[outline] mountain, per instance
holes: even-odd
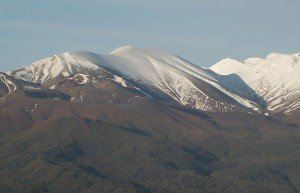
[[[105,78],[113,79],[118,82],[123,82],[123,86],[129,81],[135,88],[155,97],[174,100],[181,104],[197,109],[214,112],[239,111],[259,110],[260,106],[254,102],[222,86],[211,72],[188,62],[180,57],[160,51],[140,48],[130,46],[126,46],[117,49],[107,55],[102,55],[86,52],[69,52],[57,55],[34,63],[26,67],[15,70],[8,73],[11,77],[35,83],[39,83],[50,88],[56,85],[55,81],[74,76],[82,76],[85,81],[87,81],[86,77],[93,77],[94,79]]]
[[[129,86],[130,88],[159,99],[176,101],[178,103],[197,109],[212,112],[243,111],[254,111],[267,114],[271,113],[288,115],[299,110],[300,102],[296,99],[300,97],[299,72],[300,74],[299,54],[270,54],[266,59],[254,58],[250,58],[244,61],[240,61],[231,59],[225,59],[214,65],[209,69],[205,69],[197,66],[175,55],[158,50],[140,48],[132,46],[125,46],[115,50],[109,54],[103,55],[86,52],[68,52],[44,59],[22,68],[8,72],[7,74],[1,74],[1,95],[11,94],[16,89],[11,82],[12,79],[22,80],[28,84],[34,84],[49,89],[54,88],[63,81],[73,79],[78,84],[85,84],[96,83],[104,79],[108,79],[113,80],[125,87]]]
[[[214,65],[210,69],[221,75],[238,75],[248,86],[254,90],[257,95],[262,97],[266,104],[268,110],[274,113],[279,113],[290,114],[299,109],[300,105],[299,96],[300,98],[300,54],[274,54],[276,53],[268,55],[266,59],[256,58],[250,58],[244,61],[240,61],[231,59],[225,59]],[[240,93],[241,87],[230,88]]]
[[[300,191],[300,139],[299,114],[293,112],[288,123],[274,116],[264,97],[241,76],[229,73],[219,74],[210,69],[201,68],[175,55],[162,51],[127,46],[116,49],[109,54],[103,55],[86,52],[68,52],[56,55],[16,70],[0,74],[0,193],[50,193],[54,192],[103,193],[119,192],[142,193],[200,193],[216,193],[221,192],[244,193],[268,192],[281,193],[295,193]],[[227,68],[220,64],[220,68]]]

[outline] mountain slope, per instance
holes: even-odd
[[[267,58],[263,59],[259,58],[250,58],[244,61],[240,61],[229,59],[223,60],[211,67],[210,69],[219,74],[224,75],[236,74],[250,87],[260,96],[266,101],[268,110],[272,112],[281,112],[288,114],[300,108],[300,101],[298,100],[300,97],[300,54],[270,54]],[[238,93],[239,88],[235,87]]]
[[[17,88],[17,86],[12,82],[10,77],[3,73],[0,73],[0,98],[4,98],[5,96],[10,94],[14,92]]]
[[[72,192],[85,193],[111,192],[140,193],[217,193],[221,192],[244,193],[268,192],[277,193],[295,193],[300,191],[300,127],[295,124],[286,124],[277,120],[272,116],[265,116],[245,108],[247,101],[251,104],[264,100],[237,75],[220,75],[210,70],[198,67],[176,56],[159,51],[142,49],[130,46],[118,49],[107,55],[101,55],[85,52],[70,52],[57,55],[24,68],[0,76],[0,193],[7,193]],[[299,114],[293,114],[295,120],[299,120]]]
[[[170,98],[184,105],[201,110],[214,112],[243,111],[249,109],[259,110],[259,105],[222,86],[211,72],[188,62],[177,56],[160,51],[140,48],[130,46],[126,46],[118,49],[107,55],[102,55],[86,52],[71,52],[55,55],[54,57],[36,62],[29,66],[12,71],[7,73],[14,77],[36,83],[40,83],[45,86],[50,86],[49,83],[54,81],[69,78],[81,74],[85,77],[89,76],[99,78],[105,76],[105,78],[109,77],[124,85],[131,82],[134,87],[152,96],[158,96],[164,98]]]
[[[21,80],[15,78],[8,75],[4,73],[0,73],[0,99],[3,99],[7,97],[8,96],[13,94],[19,90],[37,90],[41,89],[39,84],[34,83]]]
[[[60,100],[33,98],[15,93],[0,104],[5,106],[0,114],[0,119],[7,115],[7,120],[19,123],[17,130],[14,125],[0,121],[1,130],[0,141],[0,193],[29,192],[113,192],[162,192],[186,193],[187,189],[190,193],[207,192],[216,193],[224,191],[244,193],[263,192],[285,193],[299,191],[299,143],[300,135],[299,128],[281,124],[267,117],[256,114],[240,113],[221,113],[234,118],[219,118],[217,113],[206,113],[158,101],[148,97],[132,97],[130,102],[93,104]],[[128,89],[115,84],[122,92]],[[76,88],[81,90],[88,86],[83,85]],[[18,111],[24,113],[19,116]],[[16,117],[23,118],[19,121]]]

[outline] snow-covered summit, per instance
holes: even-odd
[[[240,105],[248,108],[257,109],[257,105],[251,101],[242,97],[226,88],[222,86],[210,71],[195,65],[175,55],[156,49],[148,49],[131,46],[126,46],[117,49],[110,53],[105,55],[96,54],[88,52],[68,52],[56,55],[34,63],[28,66],[9,72],[10,76],[31,82],[43,84],[57,78],[67,78],[79,74],[100,77],[104,70],[116,76],[128,79],[154,92],[159,92],[164,94],[184,105],[188,105],[198,109],[209,111],[230,111],[237,108]]]
[[[204,69],[189,62],[173,54],[168,53],[157,49],[149,49],[141,48],[133,46],[125,46],[117,49],[112,52],[106,57],[107,61],[110,61],[110,65],[116,68],[122,67],[125,71],[132,76],[136,76],[138,77],[142,75],[143,77],[148,79],[148,82],[151,78],[153,81],[153,76],[156,77],[158,72],[159,74],[161,70],[168,71],[182,71],[198,78],[203,79],[208,79],[216,81],[214,77]]]
[[[197,66],[175,55],[156,49],[150,49],[138,48],[134,46],[126,46],[117,49],[110,53],[110,55],[106,56],[106,60],[110,63],[108,67],[118,70],[122,69],[121,73],[140,81],[146,82],[162,91],[166,93],[179,102],[185,104],[193,103],[198,109],[203,109],[201,106],[206,103],[210,103],[215,100],[203,89],[201,89],[192,81],[194,80],[201,81],[209,85],[213,88],[226,95],[239,103],[243,106],[250,108],[257,108],[256,104],[223,87],[209,70]],[[217,104],[213,104],[216,106],[221,106]],[[213,109],[215,107],[209,107]]]
[[[300,100],[299,102],[300,94],[300,53],[292,54],[283,54],[273,53],[264,58],[250,58],[244,61],[230,60],[229,59],[221,61],[210,68],[210,69],[219,74],[223,75],[236,74],[260,96],[264,98],[270,111],[277,112],[281,111],[288,113],[300,107]]]
[[[54,56],[35,62],[28,66],[9,72],[8,74],[20,79],[36,83],[43,83],[51,79],[61,76],[67,77],[72,74],[81,73],[90,73],[99,69],[99,67],[81,55],[86,55],[90,53],[82,52],[66,52],[66,53],[54,55]]]
[[[212,66],[210,69],[217,73],[221,75],[227,75],[238,72],[244,71],[249,69],[253,65],[250,63],[246,63],[242,61],[234,59],[229,58],[225,58],[227,59],[224,59]]]

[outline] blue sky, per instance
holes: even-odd
[[[179,0],[39,0],[0,0],[0,71],[8,71],[60,52],[82,50],[100,53],[108,53],[118,47],[125,45],[134,45],[144,47],[159,48],[178,55],[198,65],[207,67],[226,57],[245,59],[249,57],[264,57],[271,52],[290,53],[300,52],[299,40],[300,28],[299,22],[300,16],[300,0]]]

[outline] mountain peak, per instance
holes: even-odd
[[[248,66],[243,62],[235,59],[227,58],[226,58],[217,63],[211,67],[209,68],[212,70],[218,73],[218,74],[225,75],[231,74],[237,72],[242,71],[248,68]]]
[[[219,74],[226,75],[232,74],[236,74],[260,96],[268,103],[268,109],[274,111],[280,111],[289,112],[300,107],[300,102],[295,102],[295,98],[300,98],[300,84],[299,86],[300,78],[300,58],[299,54],[285,54],[273,53],[268,55],[265,59],[259,58],[249,58],[243,62],[229,61],[222,61],[209,68]]]
[[[51,57],[35,62],[28,66],[20,68],[13,71],[7,73],[16,78],[36,83],[43,83],[51,79],[61,76],[67,77],[78,72],[86,72],[100,69],[99,67],[91,61],[93,54],[88,52],[64,52],[66,53],[57,54]]]

